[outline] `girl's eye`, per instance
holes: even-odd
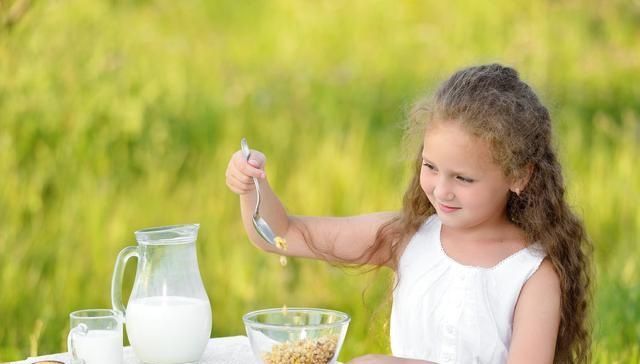
[[[435,170],[435,168],[432,164],[425,162],[423,162],[423,166],[424,166],[430,170]]]
[[[471,183],[475,181],[472,179],[460,176],[455,177],[460,181],[461,181],[465,183]]]

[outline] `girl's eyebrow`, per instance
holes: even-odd
[[[468,173],[465,173],[457,171],[452,171],[451,175],[468,176]],[[435,165],[435,163],[431,162],[423,153],[422,157],[423,161],[427,162],[431,164]]]
[[[425,155],[422,155],[422,158],[424,162],[429,162],[431,164],[435,164],[429,160]]]
[[[422,157],[423,161],[430,162],[428,163],[434,164],[436,164],[429,160],[429,158],[427,158],[423,153]]]

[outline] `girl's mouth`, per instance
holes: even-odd
[[[454,207],[438,203],[438,206],[441,211],[447,213],[451,213],[459,210],[461,208],[457,207]]]

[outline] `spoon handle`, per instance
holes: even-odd
[[[258,216],[259,207],[261,202],[260,191],[260,187],[257,178],[253,177],[252,178],[255,185],[257,196],[256,206],[254,212],[254,216]],[[248,162],[250,155],[250,150],[246,140],[246,138],[242,138],[241,141],[241,148],[243,155]]]

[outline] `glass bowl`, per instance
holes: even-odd
[[[350,319],[348,314],[337,311],[315,308],[275,308],[249,312],[243,316],[243,320],[253,353],[260,364],[288,364],[292,363],[307,364],[332,364],[336,362],[345,337]]]

